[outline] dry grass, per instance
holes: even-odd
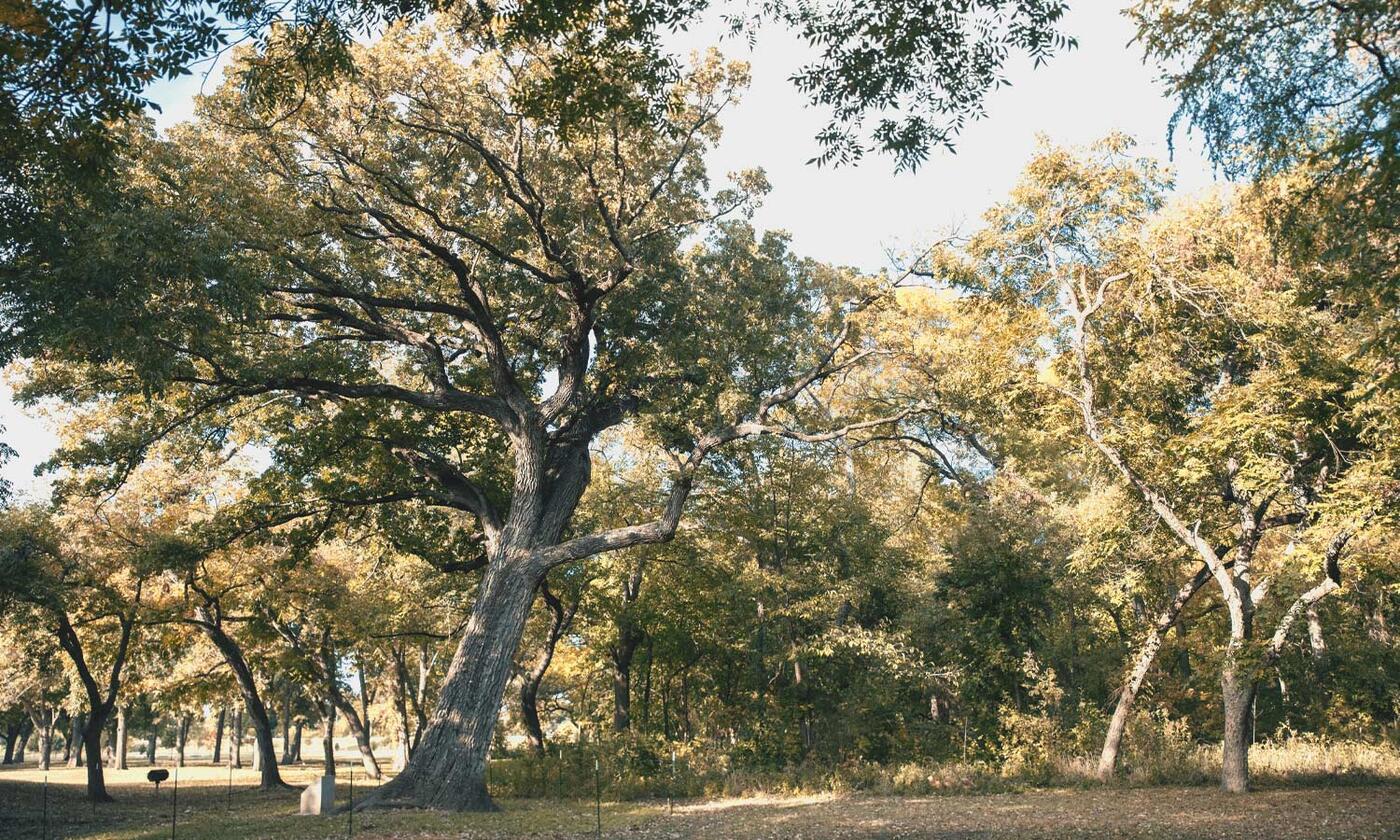
[[[1400,838],[1400,756],[1385,748],[1298,740],[1258,746],[1251,755],[1261,790],[1244,797],[1222,794],[1212,786],[1071,786],[1021,791],[984,765],[851,767],[821,783],[783,785],[788,792],[714,797],[682,804],[670,815],[662,802],[602,804],[603,835],[638,840],[694,838],[982,838],[1100,836],[1142,838]],[[206,766],[181,769],[176,837],[203,840],[307,840],[346,836],[350,826],[345,815],[329,818],[296,816],[296,792],[258,792],[252,771],[236,771],[230,796],[227,768]],[[585,800],[505,800],[503,814],[453,815],[412,810],[355,814],[354,836],[379,840],[503,840],[507,838],[583,838],[594,834],[593,802]],[[154,840],[170,836],[171,786],[166,782],[158,795],[140,767],[107,775],[116,804],[94,808],[83,799],[84,770],[57,769],[50,773],[48,837],[96,840]],[[42,772],[29,768],[0,770],[0,838],[42,837]],[[1190,772],[1208,779],[1219,756],[1204,747],[1193,754]],[[288,781],[304,785],[319,767],[289,768]],[[347,802],[350,765],[341,767],[338,802]],[[367,783],[356,773],[357,797]]]

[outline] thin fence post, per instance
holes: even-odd
[[[676,784],[676,752],[673,748],[671,752],[671,772],[670,785],[668,791],[668,815],[674,815],[674,800]]]
[[[48,820],[47,801],[48,779],[48,774],[46,773],[44,779],[42,799],[42,840],[48,840]]]
[[[349,806],[347,810],[348,827],[347,830],[347,837],[353,837],[354,790],[354,771],[351,767],[349,782]]]
[[[226,810],[231,811],[232,782],[233,778],[233,767],[230,763],[228,774],[228,781],[226,801]]]
[[[595,754],[595,815],[596,837],[601,839],[601,791],[600,762],[599,758]]]
[[[174,772],[172,788],[172,807],[171,830],[171,840],[175,840],[176,833],[178,798],[178,763]]]

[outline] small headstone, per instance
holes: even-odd
[[[300,798],[300,814],[324,815],[332,813],[334,809],[335,779],[331,776],[318,776],[303,791]]]

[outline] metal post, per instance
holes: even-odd
[[[596,837],[601,839],[601,796],[600,765],[599,758],[595,756],[595,815]]]
[[[48,821],[47,802],[48,774],[46,773],[44,779],[42,801],[42,840],[48,840]]]
[[[232,780],[233,780],[233,767],[230,763],[229,770],[226,803],[226,810],[232,811],[231,810]]]
[[[171,840],[175,840],[176,834],[178,791],[178,763],[174,772],[172,790],[172,809],[171,832]]]
[[[349,806],[347,810],[348,825],[347,832],[347,837],[353,837],[354,787],[354,771],[352,767],[350,771],[349,788]]]
[[[670,785],[668,791],[668,815],[674,815],[674,796],[676,784],[676,751],[673,749],[671,753],[671,774]]]

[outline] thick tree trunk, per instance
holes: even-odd
[[[212,762],[215,766],[221,763],[222,754],[221,752],[227,714],[226,708],[221,707],[218,713],[213,741]]]
[[[25,755],[30,737],[32,736],[34,729],[32,721],[26,718],[21,723],[18,737],[13,757],[13,763],[18,764],[23,764],[25,760]]]
[[[614,709],[613,714],[613,729],[621,733],[631,727],[631,667],[637,650],[646,635],[633,625],[629,620],[625,619],[620,622],[618,630],[618,638],[612,649]]]
[[[18,739],[22,726],[21,722],[7,724],[5,735],[6,742],[5,751],[2,764],[9,765],[14,763],[14,754]]]
[[[86,713],[79,713],[70,716],[69,746],[67,753],[66,763],[69,768],[83,767],[84,762],[82,741],[86,718]]]
[[[198,608],[193,623],[200,628],[220,652],[225,662],[233,673],[255,732],[255,741],[257,752],[257,768],[260,774],[260,788],[272,789],[286,786],[280,776],[277,763],[271,725],[267,711],[259,692],[256,680],[239,645],[204,608]],[[242,709],[235,712],[235,727],[236,733],[233,752],[234,766],[241,767]]]
[[[1237,793],[1247,792],[1249,785],[1248,756],[1252,738],[1252,708],[1256,685],[1251,675],[1230,656],[1222,673],[1221,683],[1224,707],[1224,732],[1222,748],[1222,765],[1221,786],[1226,792]]]
[[[528,674],[521,680],[520,693],[520,704],[522,725],[525,731],[527,746],[536,756],[543,756],[545,752],[545,745],[544,736],[538,712],[538,696],[539,682],[532,680]]]
[[[106,792],[101,740],[110,708],[91,710],[82,734],[87,769],[86,778],[88,799],[94,802],[112,802],[112,797]]]
[[[123,770],[128,769],[127,753],[128,741],[128,730],[124,705],[117,707],[116,726],[116,733],[113,745],[111,769]]]
[[[1160,614],[1143,643],[1122,687],[1101,752],[1097,773],[1099,781],[1109,781],[1114,774],[1122,740],[1138,693],[1160,649],[1164,636],[1176,622],[1181,612],[1191,599],[1211,578],[1209,568],[1202,567],[1190,580],[1179,589],[1173,600]]]
[[[364,801],[363,808],[393,800],[409,800],[421,806],[450,810],[495,810],[485,784],[489,746],[514,656],[521,639],[539,575],[525,563],[497,555],[487,566],[469,621],[443,683],[440,699],[417,749],[402,773]]]

